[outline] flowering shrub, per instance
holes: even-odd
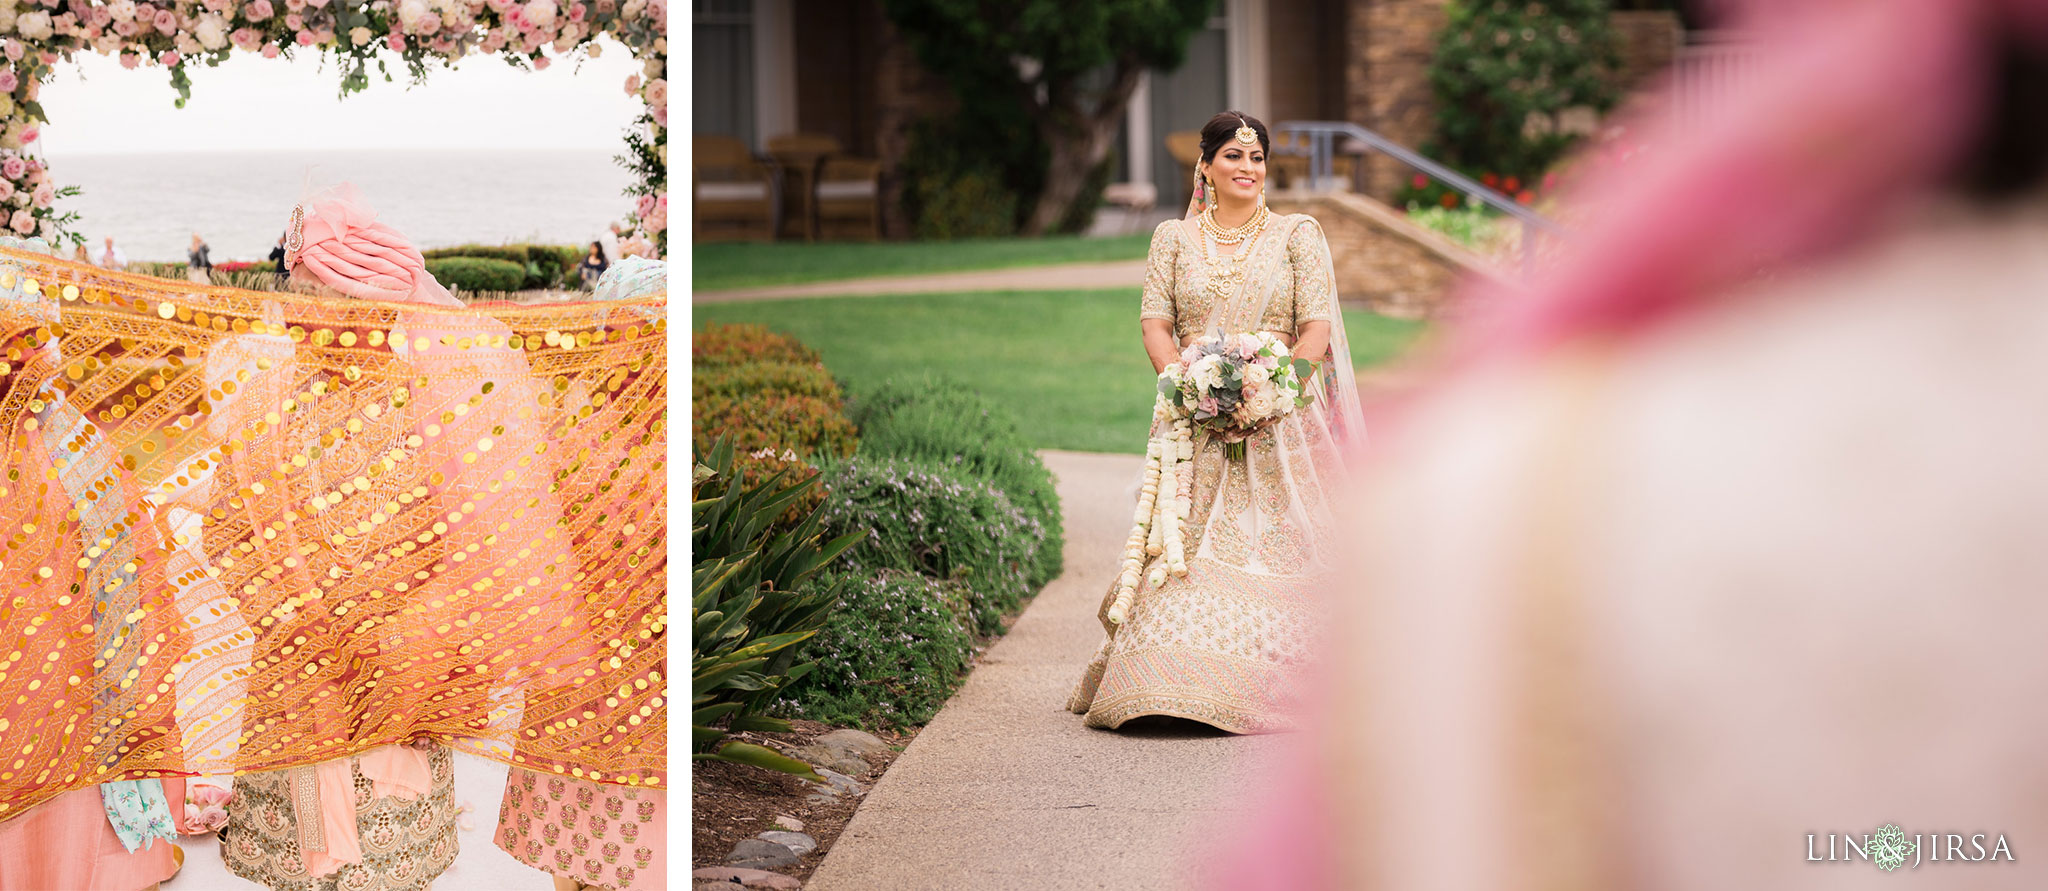
[[[975,630],[986,635],[1001,632],[1003,615],[1015,609],[1035,589],[1030,573],[1045,535],[1042,525],[1013,503],[999,488],[960,470],[921,460],[862,456],[826,469],[824,476],[825,502],[820,515],[828,537],[857,531],[867,535],[842,557],[842,569],[892,569],[916,572],[937,580],[963,582],[969,590],[968,609]]]
[[[792,338],[775,332],[762,325],[742,324],[738,325],[710,325],[692,336],[692,368],[750,362],[784,362],[821,365],[822,359],[817,351]]]
[[[512,66],[545,69],[557,57],[595,57],[603,50],[593,39],[610,34],[645,63],[625,84],[626,91],[645,102],[648,110],[626,139],[643,161],[628,165],[640,179],[628,192],[640,198],[628,217],[635,229],[624,242],[648,256],[661,256],[666,246],[666,0],[335,0],[331,3],[275,0],[0,0],[0,191],[6,226],[19,234],[83,242],[69,227],[77,215],[55,212],[53,200],[75,193],[52,185],[45,170],[24,155],[49,118],[36,99],[58,62],[85,50],[118,57],[124,68],[158,64],[168,70],[181,108],[191,93],[187,65],[216,65],[234,51],[253,52],[269,58],[314,50],[336,60],[343,95],[369,87],[371,62],[388,81],[387,58],[402,62],[414,83],[425,79],[429,64],[449,65],[471,54],[502,55]]]
[[[815,662],[816,670],[795,685],[794,695],[783,703],[778,713],[833,724],[905,726],[925,723],[935,714],[958,685],[975,647],[967,619],[968,590],[962,583],[938,581],[912,572],[884,570],[821,575],[814,585],[840,584],[841,602],[806,648],[803,656]]]
[[[1045,468],[1007,410],[964,385],[947,379],[893,379],[859,394],[849,405],[849,415],[862,432],[860,451],[863,456],[909,458],[961,471],[995,486],[1036,522],[1045,536],[1030,570],[1029,581],[1035,589],[1061,574],[1063,563],[1063,537],[1060,507],[1049,470]]]

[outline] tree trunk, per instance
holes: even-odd
[[[1071,99],[1075,91],[1072,84],[1049,84],[1047,105],[1033,108],[1041,137],[1048,147],[1050,157],[1044,187],[1021,233],[1028,236],[1046,235],[1067,216],[1091,173],[1107,157],[1141,70],[1133,59],[1119,59],[1110,82],[1094,109],[1083,110]]]

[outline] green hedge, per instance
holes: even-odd
[[[429,260],[457,258],[477,258],[497,260],[514,264],[521,270],[522,278],[518,287],[493,290],[536,290],[580,284],[574,270],[589,246],[524,244],[491,246],[471,244],[425,251],[424,256]]]
[[[1011,412],[962,383],[928,377],[890,380],[869,389],[850,402],[847,416],[861,431],[860,453],[864,456],[908,458],[962,471],[994,485],[1036,522],[1045,535],[1028,580],[1034,589],[1059,576],[1063,566],[1063,533],[1059,501],[1050,474],[1022,434]]]
[[[522,290],[526,275],[522,265],[510,261],[475,257],[446,257],[426,260],[426,270],[448,289],[478,292],[501,292]]]
[[[926,460],[863,455],[823,469],[825,497],[820,516],[828,537],[860,532],[867,536],[844,555],[842,569],[914,571],[935,580],[963,582],[969,589],[968,611],[976,631],[985,635],[1001,632],[1003,616],[1015,610],[1037,587],[1032,572],[1046,536],[1042,524],[1012,502],[1002,490],[964,470]]]
[[[962,582],[940,582],[915,573],[885,570],[877,573],[853,572],[819,576],[815,584],[837,586],[841,600],[817,635],[805,645],[804,656],[818,667],[796,685],[777,713],[837,725],[851,724],[866,727],[915,725],[929,721],[950,696],[967,669],[975,643],[968,616],[969,590]]]

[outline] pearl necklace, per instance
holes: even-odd
[[[1262,202],[1247,221],[1239,226],[1228,228],[1220,226],[1214,219],[1215,208],[1212,206],[1198,215],[1198,226],[1219,244],[1236,244],[1260,232],[1268,220],[1269,212]]]

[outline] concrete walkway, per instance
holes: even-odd
[[[1004,268],[910,276],[843,280],[771,287],[710,291],[692,290],[692,303],[735,302],[833,296],[878,296],[923,293],[1040,290],[1078,290],[1142,286],[1147,261],[1137,260]]]
[[[1127,538],[1142,456],[1041,452],[1055,476],[1064,509],[1066,572],[1045,589],[875,787],[807,885],[809,891],[944,889],[1055,891],[1062,889],[1182,889],[1197,886],[1191,873],[1204,850],[1215,851],[1217,832],[1251,803],[1246,790],[1261,765],[1275,753],[1279,737],[1233,737],[1188,723],[1109,732],[1088,729],[1063,704],[1103,636],[1095,614]]]

